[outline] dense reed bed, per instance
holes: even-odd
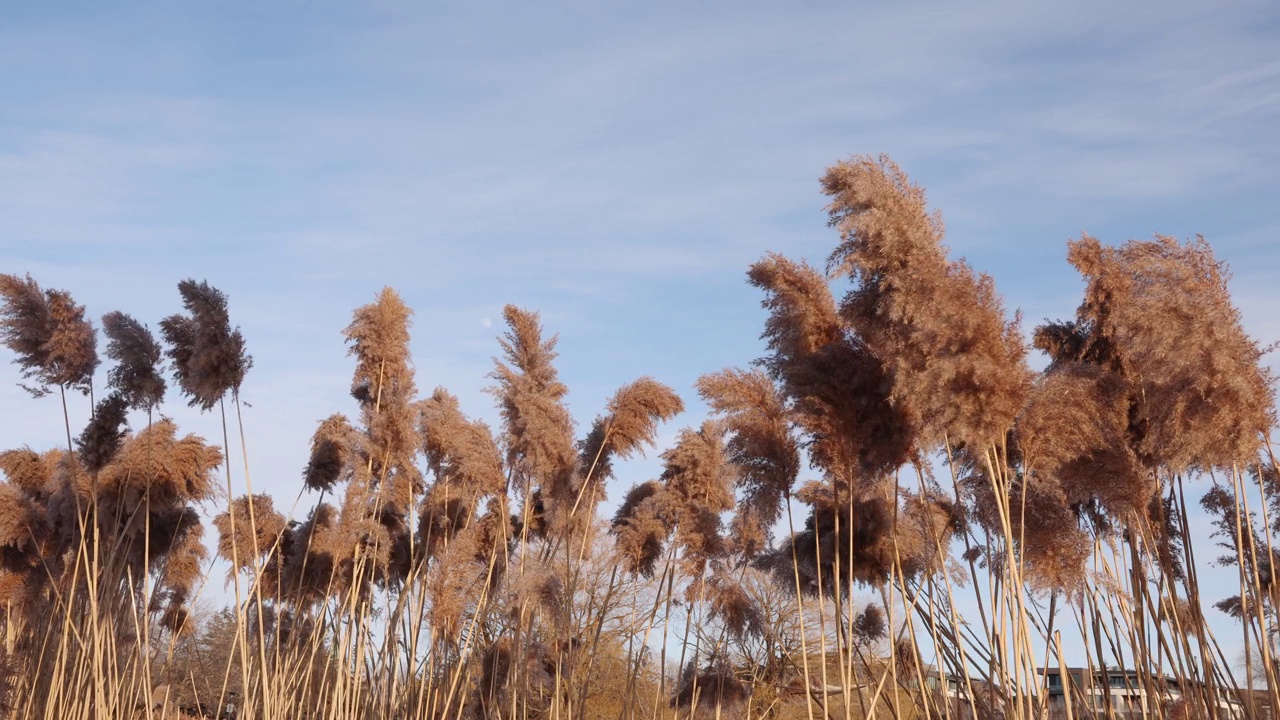
[[[508,306],[491,380],[501,422],[494,428],[467,415],[447,389],[420,389],[408,355],[412,312],[391,288],[357,310],[343,333],[355,366],[350,390],[358,412],[319,420],[308,458],[298,458],[305,490],[299,502],[254,492],[251,467],[230,468],[228,446],[245,443],[240,386],[253,364],[222,292],[191,280],[178,284],[183,311],[159,320],[157,338],[144,322],[116,312],[102,316],[107,387],[93,385],[100,355],[95,324],[69,294],[14,275],[0,275],[0,336],[32,396],[56,396],[64,408],[66,447],[0,452],[0,715],[16,718],[427,718],[829,718],[1264,717],[1280,704],[1276,654],[1280,480],[1268,434],[1275,424],[1272,380],[1227,293],[1226,271],[1205,242],[1158,237],[1111,247],[1085,235],[1066,248],[1087,289],[1075,317],[1035,327],[1031,345],[1050,359],[1044,371],[1032,371],[1024,328],[1006,312],[990,278],[949,257],[940,216],[928,209],[923,192],[888,158],[857,157],[829,167],[822,181],[836,242],[824,270],[772,253],[749,268],[748,281],[764,295],[766,355],[701,377],[695,389],[711,416],[657,449],[658,430],[686,408],[677,391],[647,376],[621,387],[588,427],[576,428],[556,366],[556,343],[534,311]],[[221,437],[185,436],[163,410],[177,400],[219,416]],[[662,457],[661,475],[632,488],[616,487],[615,466],[650,450]],[[1210,559],[1236,569],[1237,587],[1202,592],[1197,575]],[[199,588],[226,580],[234,604],[218,613],[199,610]],[[1197,506],[1214,521],[1214,538],[1191,538],[1188,516]],[[1043,671],[1082,665],[1054,700]],[[1210,613],[1233,616],[1239,640],[1214,637]],[[93,419],[76,433],[68,403],[90,405]],[[601,511],[608,495],[621,499],[611,519]],[[1244,665],[1226,649],[1243,642]]]

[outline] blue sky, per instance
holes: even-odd
[[[821,263],[834,244],[816,182],[826,166],[853,153],[890,153],[945,215],[952,251],[994,276],[1009,305],[1033,323],[1073,312],[1082,286],[1065,261],[1065,240],[1087,231],[1111,243],[1160,232],[1185,237],[1202,232],[1236,271],[1232,286],[1249,329],[1265,341],[1280,339],[1276,307],[1280,225],[1280,10],[1272,3],[966,3],[612,3],[283,2],[7,3],[0,19],[0,272],[30,272],[45,286],[68,288],[97,315],[119,308],[151,323],[179,308],[175,286],[184,276],[205,279],[228,292],[257,363],[244,389],[255,486],[294,497],[314,421],[353,405],[346,393],[351,369],[340,335],[353,309],[390,284],[416,309],[413,350],[421,389],[448,386],[474,415],[496,418],[485,387],[504,302],[535,308],[561,337],[561,367],[575,415],[586,424],[617,386],[646,373],[676,387],[692,412],[664,430],[664,441],[700,416],[691,385],[698,375],[759,356],[762,313],[743,273],[767,249]],[[6,445],[56,446],[63,430],[57,401],[32,401],[8,381],[0,382],[0,433]],[[218,421],[169,405],[186,429],[216,437]],[[658,465],[652,459],[622,468],[623,483],[645,479]]]

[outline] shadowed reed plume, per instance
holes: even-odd
[[[338,413],[322,421],[312,437],[310,458],[303,472],[303,483],[306,488],[313,491],[326,492],[331,491],[335,485],[347,479],[344,473],[350,472],[354,455],[357,451],[358,438],[355,430],[345,416]]]
[[[82,464],[90,474],[98,474],[117,454],[127,433],[127,416],[128,404],[121,394],[113,392],[98,403],[92,419],[79,436],[76,442]]]
[[[680,563],[689,577],[700,578],[709,562],[721,556],[726,549],[721,530],[721,514],[732,509],[735,503],[733,488],[736,470],[729,461],[724,441],[724,427],[715,421],[706,421],[697,429],[682,429],[674,447],[663,454],[664,469],[660,479],[663,485],[670,521],[673,528],[672,542],[680,552]]]
[[[729,459],[738,469],[737,487],[743,492],[731,524],[730,538],[735,550],[745,558],[751,558],[768,547],[771,541],[771,531],[781,517],[784,499],[792,490],[800,469],[799,445],[791,429],[791,417],[785,400],[767,375],[759,370],[745,371],[729,369],[718,373],[705,375],[697,381],[698,391],[713,413],[720,415],[729,434],[727,445]]]
[[[244,339],[238,328],[231,329],[226,295],[204,281],[198,283],[189,279],[179,283],[178,287],[187,315],[174,314],[160,322],[161,334],[169,345],[167,352],[176,379],[190,406],[207,411],[215,408],[228,392],[237,393],[253,360],[246,352]]]
[[[150,412],[161,405],[166,389],[166,383],[161,373],[162,349],[147,327],[128,315],[118,312],[110,312],[102,317],[103,330],[108,339],[106,355],[116,363],[109,371],[108,386],[120,393],[129,408]]]
[[[671,527],[664,512],[665,491],[661,483],[654,480],[631,487],[615,515],[610,531],[615,537],[615,544],[625,563],[625,571],[646,577],[653,577],[657,562],[661,559]]]
[[[811,461],[842,482],[853,482],[860,478],[876,481],[886,472],[905,463],[914,452],[914,438],[905,416],[888,401],[888,383],[882,361],[862,340],[848,330],[838,312],[827,281],[812,267],[772,254],[750,267],[748,281],[766,293],[762,304],[769,313],[763,336],[768,342],[769,354],[758,361],[780,384],[781,390],[791,403],[793,421],[803,430]]]

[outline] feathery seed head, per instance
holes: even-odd
[[[830,198],[830,223],[840,231],[842,242],[827,263],[833,274],[849,276],[857,284],[842,303],[841,314],[878,356],[884,359],[892,386],[892,401],[906,414],[926,447],[937,447],[949,436],[954,444],[984,446],[1002,440],[1020,409],[1031,377],[1017,323],[1007,321],[990,277],[975,274],[964,262],[948,262],[940,215],[928,212],[923,190],[912,183],[897,165],[884,156],[877,159],[858,157],[829,168],[822,185]]]
[[[77,444],[81,461],[88,472],[97,474],[115,457],[121,446],[127,431],[127,403],[123,396],[117,392],[112,392],[98,403],[94,415],[77,440]]]
[[[3,302],[0,306],[0,341],[17,356],[16,361],[22,369],[24,377],[38,377],[46,365],[47,344],[52,332],[52,320],[45,294],[29,274],[23,279],[15,275],[1,274],[0,279],[0,298]]]
[[[56,461],[51,457],[41,455],[27,448],[0,452],[0,471],[4,472],[10,484],[30,494],[38,494],[47,492],[56,470]]]
[[[232,501],[229,508],[214,518],[213,523],[219,532],[218,555],[226,560],[240,563],[233,571],[254,566],[254,560],[272,551],[287,526],[285,518],[275,510],[270,496],[265,494],[242,496]]]
[[[58,290],[42,290],[30,276],[0,275],[0,341],[15,353],[24,378],[34,380],[37,385],[25,388],[36,396],[46,394],[53,385],[87,392],[98,363],[95,330],[85,316],[84,306],[77,305],[68,293]]]
[[[740,641],[749,636],[762,636],[766,629],[764,613],[738,581],[721,573],[715,573],[706,583],[707,598],[711,616],[722,622],[731,635]]]
[[[1273,425],[1272,377],[1261,364],[1262,349],[1245,333],[1227,288],[1228,272],[1202,237],[1185,244],[1164,235],[1149,241],[1131,241],[1120,247],[1107,247],[1088,235],[1070,243],[1068,259],[1089,282],[1074,325],[1084,350],[1075,350],[1077,358],[1105,366],[1132,384],[1131,402],[1136,421],[1131,424],[1134,448],[1146,466],[1165,465],[1176,472],[1251,463],[1259,450],[1261,434]],[[1072,348],[1055,341],[1061,322],[1039,332],[1041,347],[1061,350]]]
[[[177,438],[177,425],[171,420],[163,418],[125,441],[112,462],[102,468],[99,479],[100,486],[104,492],[115,493],[126,507],[136,506],[146,498],[153,504],[201,503],[212,499],[217,492],[213,474],[223,461],[222,451],[194,435]]]
[[[660,482],[650,481],[632,487],[614,517],[610,530],[615,538],[615,545],[629,574],[652,577],[656,565],[664,550],[666,541],[670,533],[670,525],[663,512],[667,490]]]
[[[469,420],[460,410],[457,399],[442,388],[438,388],[432,397],[418,404],[419,418],[419,434],[423,438],[428,467],[439,483],[447,483],[461,492],[477,496],[502,494],[506,489],[506,480],[500,451],[488,426],[482,422]]]
[[[178,288],[188,315],[175,314],[160,321],[161,334],[169,345],[168,354],[180,388],[189,399],[189,405],[208,411],[215,407],[228,392],[238,393],[245,376],[252,365],[252,358],[245,352],[245,342],[239,328],[231,328],[226,294],[203,281],[199,283],[189,279],[179,283]]]
[[[697,385],[700,394],[716,415],[722,418],[729,435],[727,448],[730,460],[739,470],[738,484],[746,493],[732,522],[731,533],[736,549],[749,557],[764,549],[769,539],[769,530],[781,515],[783,500],[791,490],[799,473],[800,459],[798,443],[791,428],[791,417],[785,400],[772,380],[762,371],[730,369],[699,378]]]
[[[162,349],[148,328],[130,316],[120,312],[110,312],[102,317],[103,330],[108,339],[106,355],[117,364],[109,372],[109,386],[121,394],[130,408],[150,411],[159,406],[165,393],[166,384],[161,372]]]
[[[69,293],[58,290],[46,290],[52,332],[45,343],[45,365],[42,381],[50,385],[56,385],[76,389],[88,395],[94,372],[99,364],[96,347],[96,331],[85,315],[85,307],[74,302]]]
[[[497,398],[503,423],[502,443],[506,451],[506,464],[517,491],[522,493],[525,504],[531,503],[533,493],[537,493],[543,508],[537,519],[551,533],[564,533],[570,529],[572,508],[577,504],[579,494],[575,479],[578,460],[573,434],[574,423],[564,401],[567,391],[554,366],[556,337],[544,340],[538,315],[510,305],[503,309],[508,329],[499,341],[504,358],[495,360],[495,369],[490,377],[497,383],[488,390]]]
[[[683,671],[675,694],[670,703],[673,708],[687,709],[695,708],[695,718],[737,718],[751,696],[750,686],[737,678],[731,663],[718,656],[709,659],[703,667],[697,667],[697,659],[692,659]]]
[[[47,522],[41,508],[25,493],[19,488],[8,483],[0,483],[0,551],[0,555],[8,554],[9,550],[23,553],[36,550],[39,539],[47,532]]]
[[[343,477],[353,456],[353,449],[357,443],[356,432],[344,415],[336,414],[322,421],[312,437],[310,458],[303,473],[304,484],[308,489],[324,492],[330,491]]]
[[[672,389],[648,377],[643,377],[619,389],[610,401],[604,423],[604,432],[595,453],[587,453],[590,443],[584,444],[583,463],[586,470],[599,457],[607,455],[627,458],[653,444],[659,423],[670,420],[684,410],[683,402]]]
[[[349,353],[358,359],[352,385],[352,395],[366,408],[377,406],[383,397],[398,394],[408,398],[413,396],[413,374],[409,364],[409,333],[412,312],[392,288],[383,288],[374,303],[357,308],[351,323],[343,332],[350,346]]]

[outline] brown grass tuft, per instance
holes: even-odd
[[[1018,435],[1026,470],[1046,482],[1060,484],[1066,503],[1073,505],[1095,502],[1115,517],[1130,520],[1145,509],[1158,489],[1149,472],[1144,471],[1126,440],[1129,430],[1129,390],[1120,379],[1093,366],[1077,363],[1063,363],[1053,368],[1039,379],[1019,422]]]
[[[751,695],[750,687],[737,677],[731,664],[722,658],[713,657],[701,668],[696,668],[693,661],[684,669],[675,695],[671,701],[671,707],[694,710],[694,717],[728,719],[740,717]]]
[[[681,551],[681,560],[690,576],[699,578],[706,563],[724,554],[726,547],[721,532],[721,514],[733,508],[736,501],[732,490],[736,470],[729,461],[723,439],[724,427],[715,421],[705,421],[698,430],[686,429],[682,431],[675,446],[663,454],[664,468],[661,479],[666,492],[655,497],[665,501],[663,510],[674,523],[673,541]]]
[[[428,467],[438,480],[475,497],[500,493],[506,490],[506,481],[499,449],[487,425],[482,422],[468,420],[460,409],[456,398],[442,389],[437,389],[431,398],[419,404],[420,420],[420,433],[423,438]]]
[[[733,638],[740,641],[749,636],[762,636],[766,630],[764,614],[751,596],[737,580],[722,573],[715,573],[706,581],[706,598],[708,602],[711,616],[721,622]]]
[[[867,646],[885,639],[889,629],[887,617],[881,607],[873,604],[868,604],[856,616],[853,623],[853,633],[860,645]]]
[[[163,577],[163,585],[175,594],[185,598],[191,597],[194,589],[203,575],[205,561],[209,553],[202,541],[203,529],[198,517],[193,514],[182,513],[175,527],[164,534],[171,534],[174,538],[155,556],[164,558]]]
[[[603,419],[604,433],[597,447],[593,448],[590,442],[583,446],[582,463],[584,473],[590,470],[593,465],[615,456],[625,459],[643,451],[644,447],[653,445],[659,423],[670,420],[685,409],[683,402],[672,389],[648,377],[643,377],[619,389],[608,404],[608,415]],[[609,477],[609,473],[600,473],[599,478]]]
[[[14,275],[2,274],[0,278],[0,296],[3,300],[0,310],[0,339],[16,356],[24,378],[34,378],[39,377],[47,363],[46,345],[52,333],[52,321],[47,301],[42,290],[29,274],[24,279]]]
[[[68,293],[58,290],[46,290],[52,331],[45,344],[45,368],[43,380],[46,384],[78,389],[87,394],[92,382],[92,376],[99,363],[96,348],[96,332],[91,323],[85,316],[85,308],[75,303]]]
[[[378,404],[381,395],[395,392],[402,386],[412,386],[413,379],[408,356],[409,330],[412,312],[392,288],[383,288],[374,303],[357,308],[351,323],[343,332],[350,345],[349,353],[358,359],[351,390],[354,398],[364,406],[372,407]]]
[[[760,361],[781,386],[792,407],[794,421],[808,436],[808,448],[812,461],[830,476],[849,483],[860,478],[873,480],[906,462],[913,452],[915,437],[904,413],[890,404],[890,385],[881,361],[864,342],[844,329],[824,278],[810,267],[772,255],[752,266],[750,281],[767,293],[762,305],[771,312],[764,331],[771,353]]]
[[[0,483],[0,549],[10,549],[19,554],[25,554],[38,549],[39,540],[47,530],[45,517],[41,509],[19,488],[7,483]],[[10,565],[22,566],[26,559],[20,561],[9,552],[0,553],[0,566],[7,570],[19,569]]]
[[[763,363],[773,376],[785,379],[791,374],[792,366],[831,344],[840,342],[844,336],[843,325],[827,282],[819,272],[805,263],[796,263],[774,252],[751,266],[748,273],[749,283],[767,292],[763,305],[770,314],[766,322],[764,336],[771,354]]]
[[[335,575],[339,557],[345,557],[344,549],[337,545],[337,511],[331,504],[319,503],[312,510],[307,519],[291,531],[286,531],[285,540],[291,540],[288,544],[283,543],[281,585],[284,592],[297,594],[296,601],[304,606],[322,598],[331,590],[339,592],[345,587],[341,577]],[[335,588],[330,587],[331,581],[337,584]]]

